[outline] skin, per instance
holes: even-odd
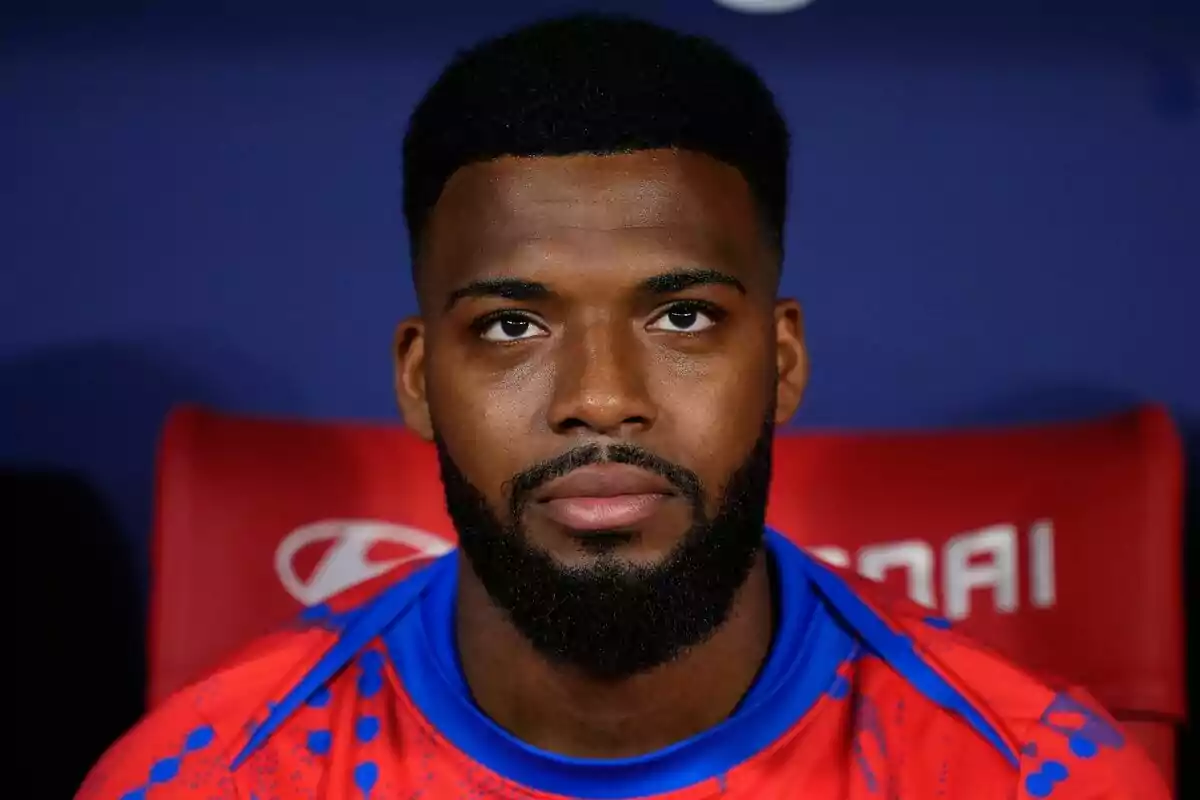
[[[506,515],[506,480],[530,466],[584,444],[634,443],[695,472],[706,486],[705,509],[716,512],[722,487],[750,452],[773,400],[776,422],[786,422],[800,403],[808,372],[800,309],[794,301],[776,299],[778,256],[764,235],[750,190],[738,170],[699,153],[656,149],[616,155],[502,159],[464,167],[452,176],[432,213],[423,243],[417,289],[421,315],[401,322],[396,335],[396,390],[406,425],[428,440],[437,432],[450,456],[497,514]],[[575,757],[616,758],[652,752],[712,727],[730,714],[752,683],[769,649],[773,630],[771,586],[765,555],[761,553],[724,623],[711,638],[666,664],[617,682],[599,682],[539,655],[494,604],[464,559],[457,608],[457,637],[463,669],[476,703],[497,723],[533,746]],[[646,565],[664,559],[692,524],[688,505],[668,501],[609,557]],[[563,528],[531,512],[520,522],[528,540],[568,567],[600,557]]]

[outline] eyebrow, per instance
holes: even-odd
[[[659,295],[677,293],[689,288],[707,285],[724,285],[732,287],[742,294],[746,294],[746,288],[742,282],[730,274],[711,269],[694,268],[673,271],[650,277],[642,282],[640,288],[647,293]]]
[[[493,278],[473,281],[451,292],[444,307],[447,312],[462,299],[492,297],[518,301],[525,301],[548,298],[555,294],[549,287],[540,282],[516,278]],[[677,293],[693,287],[709,285],[725,285],[735,289],[742,294],[746,294],[746,288],[740,280],[730,274],[711,269],[693,268],[676,270],[645,278],[637,287],[641,292],[653,295],[664,295]]]
[[[554,294],[546,285],[538,282],[514,278],[496,278],[473,281],[451,292],[446,303],[445,310],[449,311],[461,299],[492,297],[521,301],[545,298]]]

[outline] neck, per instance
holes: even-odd
[[[635,757],[659,750],[718,725],[731,714],[752,685],[770,649],[774,623],[770,578],[764,549],[736,597],[728,618],[712,637],[667,664],[617,683],[596,681],[571,668],[551,662],[537,652],[494,604],[463,559],[457,602],[457,642],[465,678],[476,703],[493,721],[526,743],[543,750],[577,758],[608,759]]]

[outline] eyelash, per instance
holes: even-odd
[[[512,309],[500,309],[486,314],[472,321],[470,328],[475,335],[480,336],[499,320],[506,319],[518,319],[537,325],[537,319],[530,314]]]
[[[654,319],[658,320],[672,312],[700,312],[710,317],[714,324],[721,322],[728,315],[724,309],[707,301],[686,299],[673,302],[663,309]]]
[[[672,312],[700,312],[710,317],[715,325],[720,322],[728,315],[725,310],[708,301],[687,299],[673,302],[661,310],[653,319],[658,320]],[[493,324],[503,319],[518,319],[540,326],[539,322],[532,314],[512,309],[500,309],[483,315],[472,322],[470,328],[475,335],[482,336]],[[680,335],[686,335],[687,331],[680,331]]]

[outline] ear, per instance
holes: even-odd
[[[419,436],[428,441],[433,439],[433,429],[429,409],[425,376],[425,345],[426,341],[423,321],[418,317],[410,317],[399,324],[396,331],[394,345],[394,376],[396,397],[406,426]]]
[[[809,362],[804,336],[802,309],[794,299],[778,300],[775,309],[775,322],[777,371],[775,424],[785,424],[798,409],[808,382]]]

